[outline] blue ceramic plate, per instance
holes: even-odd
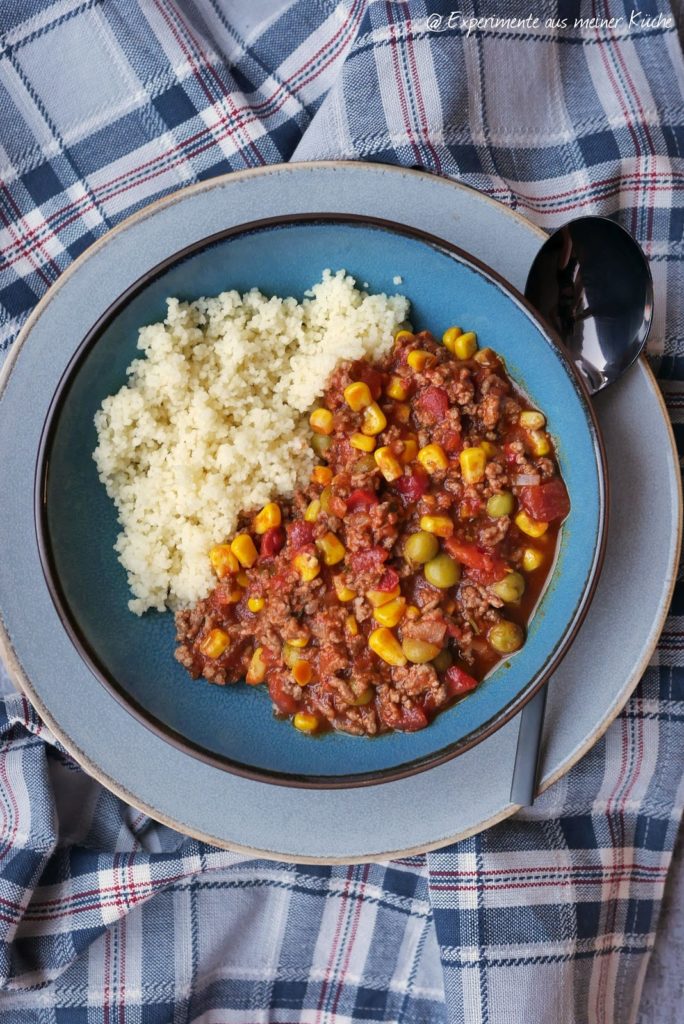
[[[231,229],[171,256],[123,294],[89,333],[63,376],[46,424],[36,478],[38,532],[46,576],[65,627],[92,670],[111,691],[152,728],[185,749],[231,771],[286,784],[347,786],[402,776],[449,758],[486,736],[513,715],[564,655],[586,609],[601,557],[605,523],[605,490],[602,448],[594,417],[576,374],[552,338],[524,302],[490,270],[446,243],[384,222],[320,216],[285,218]],[[371,740],[332,732],[315,739],[304,735],[274,718],[267,690],[242,685],[220,688],[202,681],[192,682],[174,659],[173,615],[152,612],[139,619],[128,612],[126,576],[113,551],[117,530],[115,511],[98,478],[91,454],[97,442],[92,419],[103,398],[119,389],[126,381],[126,368],[135,357],[138,327],[164,318],[167,296],[189,300],[234,288],[243,292],[256,285],[265,293],[300,297],[329,268],[344,268],[373,291],[394,292],[393,278],[399,274],[412,305],[411,319],[417,329],[430,329],[438,336],[454,321],[477,331],[480,342],[501,352],[514,379],[546,414],[573,507],[563,528],[555,570],[532,620],[524,649],[494,671],[474,693],[439,716],[421,733],[393,733]]]
[[[434,233],[475,254],[520,289],[545,235],[529,221],[473,190],[435,176],[380,165],[346,162],[278,166],[206,181],[149,206],[97,241],[56,283],[27,322],[0,375],[0,653],[14,679],[70,754],[112,791],[156,819],[199,838],[243,853],[299,862],[332,863],[386,859],[444,845],[476,832],[511,814],[510,785],[518,733],[518,717],[449,762],[396,781],[359,788],[317,790],[267,784],[233,774],[189,754],[153,732],[98,682],[71,642],[51,600],[38,554],[34,524],[34,466],[46,415],[65,368],[95,322],[141,276],[178,250],[212,234],[261,217],[336,211],[401,221]],[[542,787],[558,779],[595,743],[624,704],[648,664],[669,607],[679,551],[681,502],[677,454],[656,381],[641,360],[618,385],[597,397],[595,404],[606,446],[612,507],[606,555],[591,610],[550,682],[542,754]],[[658,493],[658,516],[653,516],[653,494]],[[403,286],[413,293],[412,275]]]

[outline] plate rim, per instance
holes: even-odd
[[[188,825],[169,815],[161,812],[134,794],[96,765],[58,724],[33,688],[13,647],[0,611],[0,648],[11,677],[24,697],[28,699],[56,738],[81,767],[109,790],[150,817],[184,834],[226,850],[264,859],[306,864],[341,864],[362,863],[412,855],[443,847],[477,833],[514,814],[519,805],[508,804],[495,814],[453,834],[428,843],[366,855],[347,855],[339,857],[295,855],[265,850],[225,839]],[[19,333],[0,371],[0,398],[4,391],[23,344],[39,317],[43,315],[56,293],[85,262],[134,221],[146,219],[162,206],[170,205],[191,194],[210,190],[227,182],[261,175],[311,169],[353,169],[433,180],[434,175],[400,166],[358,161],[326,160],[295,164],[272,164],[265,168],[234,172],[191,185],[152,202],[122,221],[85,250],[60,276],[34,308]],[[672,551],[672,563],[657,615],[653,622],[649,640],[628,681],[620,692],[617,699],[595,731],[573,750],[542,782],[540,789],[544,790],[569,770],[603,734],[622,709],[639,681],[657,643],[668,613],[676,577],[676,556],[681,548],[682,532],[682,482],[675,471],[675,502],[677,512],[677,535]],[[536,234],[541,243],[547,236],[546,232],[515,210],[463,183],[439,176],[439,184],[468,194],[469,198],[523,224],[527,232]],[[679,462],[672,426],[653,372],[643,356],[639,362],[644,379],[660,406],[674,464]]]
[[[35,460],[34,481],[34,531],[43,575],[53,604],[64,629],[77,652],[95,678],[138,722],[182,752],[221,770],[270,785],[312,789],[344,789],[378,785],[407,778],[452,760],[491,736],[517,715],[551,677],[566,655],[589,610],[600,577],[607,542],[610,506],[610,492],[605,447],[598,419],[585,382],[558,335],[512,284],[486,263],[460,247],[423,230],[385,219],[347,213],[326,212],[278,215],[235,225],[196,241],[167,256],[136,279],[101,314],[73,352],[56,386],[45,417]],[[512,699],[477,728],[431,753],[388,768],[350,774],[315,775],[260,769],[202,747],[163,722],[122,688],[84,635],[59,580],[49,531],[47,494],[52,447],[62,410],[77,376],[103,334],[129,303],[164,273],[217,244],[260,231],[283,227],[324,223],[368,227],[411,239],[443,252],[487,280],[527,315],[558,359],[576,393],[592,443],[598,494],[596,542],[588,572],[565,631],[527,684]]]

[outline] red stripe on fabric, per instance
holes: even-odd
[[[338,982],[337,989],[331,1010],[331,1014],[335,1014],[343,991],[351,957],[353,946],[356,936],[360,920],[362,908],[364,892],[370,869],[370,864],[364,864],[362,869],[363,873],[358,893],[359,897],[356,902],[352,923],[351,932],[345,948],[345,953],[343,962],[338,977]]]
[[[332,968],[337,956],[337,950],[343,923],[345,917],[350,883],[354,870],[354,866],[347,866],[345,882],[339,903],[337,920],[329,954],[324,976],[322,981],[318,1004],[315,1024],[322,1024],[321,1015],[331,977]]]
[[[407,27],[406,38],[407,51],[418,109],[424,134],[424,143],[432,155],[435,168],[438,174],[442,172],[442,165],[438,153],[429,138],[430,129],[423,100],[420,82],[420,75],[415,54],[414,39],[412,32],[412,21],[410,16],[406,23]]]
[[[391,3],[386,1],[385,8],[390,34],[390,50],[393,69],[397,86],[403,122],[415,156],[417,160],[421,160],[420,148],[415,140],[406,98],[398,53],[398,41]]]

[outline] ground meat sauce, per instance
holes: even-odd
[[[412,731],[424,728],[435,714],[473,690],[492,668],[524,645],[525,629],[551,569],[561,523],[571,508],[543,418],[512,385],[498,356],[490,349],[477,350],[475,336],[451,327],[439,345],[429,333],[398,333],[392,353],[374,366],[364,361],[340,364],[331,377],[321,406],[312,413],[313,445],[321,460],[306,489],[241,517],[237,536],[209,553],[220,581],[207,599],[177,614],[177,659],[192,675],[222,685],[240,680],[267,687],[276,711],[306,733],[332,728],[359,735],[375,735],[394,729]]]

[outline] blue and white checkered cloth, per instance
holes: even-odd
[[[103,790],[64,754],[21,696],[8,696],[0,711],[0,1022],[10,1024],[372,1024],[624,1023],[634,1021],[684,796],[684,592],[680,589],[655,659],[626,708],[596,747],[528,812],[443,851],[380,865],[329,868],[265,863],[209,848],[159,826]],[[471,0],[449,21],[452,3],[430,0],[173,0],[17,0],[0,5],[0,361],[35,303],[78,254],[131,211],[186,184],[227,171],[287,160],[357,158],[418,166],[468,182],[550,229],[582,211],[616,216],[640,241],[651,261],[658,300],[650,350],[662,378],[679,441],[684,438],[684,302],[682,291],[684,208],[684,64],[666,0],[643,0],[641,20],[629,26],[632,0],[547,0],[529,5],[540,17],[538,26],[468,25],[465,18],[527,17],[522,3]],[[616,27],[572,27],[575,18],[623,19]],[[546,23],[566,18],[568,29]]]

